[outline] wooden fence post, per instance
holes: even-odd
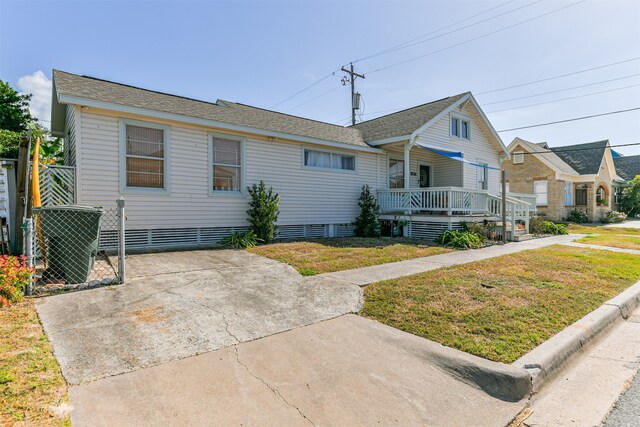
[[[23,253],[23,226],[24,218],[30,216],[28,187],[29,181],[29,170],[30,140],[25,137],[21,137],[19,145],[17,173],[17,184],[15,205],[16,207],[16,232],[15,241],[16,253]]]

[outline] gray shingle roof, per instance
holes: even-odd
[[[604,140],[590,143],[551,148],[554,153],[581,175],[588,174],[598,174],[605,151],[609,141]]]
[[[447,108],[469,93],[467,92],[421,105],[353,125],[351,128],[359,129],[363,133],[364,141],[373,141],[398,136],[409,135]]]
[[[635,176],[640,175],[640,155],[635,155],[633,156],[628,156],[615,158],[613,159],[617,174],[622,178],[629,181],[635,178]]]
[[[264,130],[360,146],[367,147],[359,130],[267,110],[238,103],[223,101],[212,103],[144,89],[85,76],[54,70],[53,75],[56,90],[58,94],[85,99],[129,106],[221,122]]]

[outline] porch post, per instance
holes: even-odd
[[[410,152],[411,144],[412,143],[408,142],[404,145],[404,188],[406,189],[410,188]]]

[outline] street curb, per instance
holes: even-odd
[[[564,367],[592,341],[598,337],[615,324],[628,318],[630,314],[640,303],[640,280],[633,285],[601,306],[541,344],[514,362],[511,366],[526,370],[531,375],[532,389],[533,393],[540,389],[542,385],[559,373]]]
[[[527,397],[556,375],[576,356],[583,351],[585,347],[615,324],[628,318],[633,310],[640,305],[640,280],[633,285],[598,308],[544,342],[511,364],[495,362],[426,340],[418,345],[411,345],[407,338],[397,343],[415,353],[419,353],[440,368],[462,381],[478,388],[492,396],[505,401],[517,402]]]

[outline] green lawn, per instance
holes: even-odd
[[[597,234],[618,235],[625,234],[632,235],[636,235],[640,236],[640,229],[636,228],[616,227],[592,226],[583,225],[575,224],[569,224],[568,227],[570,233],[575,234]]]
[[[0,402],[0,425],[25,426],[68,426],[70,423],[69,416],[59,411],[67,405],[67,386],[38,318],[35,309],[33,300],[27,299],[22,302],[6,308],[0,308]]]
[[[634,236],[604,234],[600,235],[589,235],[575,241],[583,243],[605,246],[628,249],[640,250],[640,234],[636,237]]]
[[[640,256],[608,251],[559,246],[523,252],[372,284],[364,288],[365,304],[360,314],[405,331],[490,360],[511,363],[544,341],[590,312],[640,279]]]
[[[375,265],[451,252],[453,250],[435,246],[427,246],[423,242],[409,239],[395,238],[327,238],[309,241],[283,242],[260,246],[248,249],[250,252],[289,264],[302,274],[307,276]]]

